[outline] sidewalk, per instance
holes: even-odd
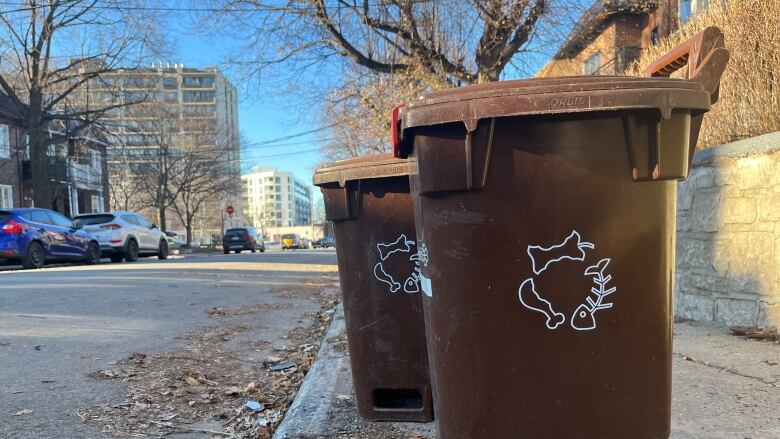
[[[780,439],[780,345],[769,342],[749,341],[729,335],[726,327],[680,323],[675,326],[672,439]],[[356,439],[376,439],[435,438],[434,424],[384,423],[369,423],[361,420],[356,412],[346,341],[343,311],[340,305],[323,343],[317,360],[307,376],[296,399],[273,438],[278,439],[327,439],[331,438]]]

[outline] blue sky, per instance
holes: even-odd
[[[299,133],[316,130],[319,126],[316,122],[315,114],[302,115],[298,112],[293,114],[289,113],[290,102],[295,96],[283,98],[269,96],[261,100],[258,95],[244,92],[239,86],[239,122],[242,133],[246,135],[251,142],[258,143]],[[242,169],[248,169],[252,166],[274,166],[283,171],[291,171],[303,181],[311,182],[311,176],[321,157],[317,150],[316,133],[282,142],[286,145],[269,148],[265,146],[242,151]],[[174,41],[177,55],[170,62],[184,63],[188,67],[218,66],[225,72],[221,55],[231,50],[241,50],[239,44],[229,38],[204,37],[184,23],[170,23],[172,27],[170,36]],[[542,66],[549,58],[549,54],[533,54],[532,71]],[[522,75],[509,67],[505,73],[506,79],[514,79]],[[314,190],[315,197],[319,197],[319,190]],[[294,101],[292,106],[300,108]],[[279,153],[287,156],[278,157]]]
[[[290,114],[286,108],[288,101],[268,99],[261,100],[256,96],[244,93],[239,88],[239,127],[251,142],[258,143],[320,128],[317,124],[300,121],[313,120],[313,115]],[[297,177],[306,182],[311,182],[311,176],[320,158],[319,152],[297,153],[301,151],[308,151],[318,148],[314,134],[282,142],[286,146],[272,147],[262,146],[242,152],[242,169],[247,169],[252,166],[274,166],[283,171],[292,171]],[[173,34],[177,55],[170,62],[184,63],[188,67],[216,66],[222,68],[220,54],[230,47],[230,41],[203,37],[184,27],[178,27]],[[267,157],[289,153],[296,153],[281,157]],[[320,193],[316,189],[315,196]]]

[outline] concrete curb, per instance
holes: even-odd
[[[346,329],[343,308],[340,304],[334,311],[333,320],[324,338],[316,360],[306,376],[294,401],[288,410],[283,421],[274,434],[273,439],[285,439],[346,438],[431,438],[435,436],[434,423],[369,422],[359,418],[353,395],[353,385],[349,357],[346,345]]]
[[[325,335],[316,359],[305,378],[294,401],[288,410],[282,422],[274,434],[273,439],[282,439],[293,438],[317,433],[319,424],[327,423],[330,401],[333,397],[332,392],[339,378],[339,371],[344,368],[344,363],[349,361],[347,356],[335,350],[334,345],[329,341],[345,332],[345,324],[343,307],[340,303],[334,311],[332,322]]]

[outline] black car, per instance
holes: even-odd
[[[315,240],[312,244],[313,248],[324,248],[335,247],[335,240],[333,237],[328,236]]]
[[[223,250],[226,255],[231,251],[238,253],[244,250],[250,250],[253,254],[257,251],[264,252],[265,250],[264,242],[261,237],[259,237],[255,229],[251,227],[244,227],[240,228],[233,228],[226,230],[223,236]]]

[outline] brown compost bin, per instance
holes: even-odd
[[[358,410],[362,417],[369,420],[429,421],[433,418],[432,401],[421,294],[413,211],[409,189],[409,161],[395,158],[390,153],[335,162],[319,168],[314,174],[314,184],[320,187],[323,194],[327,219],[333,221],[351,364]]]
[[[396,155],[411,158],[417,170],[411,176],[427,332],[439,438],[446,439],[659,439],[670,436],[673,287],[675,260],[675,214],[677,181],[687,177],[702,118],[717,97],[719,79],[729,58],[720,31],[712,27],[670,53],[649,69],[646,77],[595,76],[498,82],[428,94],[400,110],[393,122]],[[688,62],[690,79],[660,78]]]

